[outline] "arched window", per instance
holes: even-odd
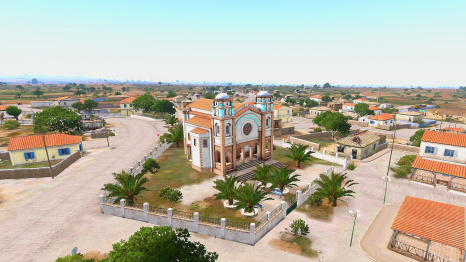
[[[216,161],[217,163],[221,163],[220,152],[218,151],[216,151]]]
[[[226,160],[225,158],[226,162],[227,163],[231,163],[231,153],[230,152],[226,152]]]
[[[220,129],[218,123],[215,123],[215,129],[214,127],[215,136],[219,136],[220,134]]]
[[[226,128],[226,132],[225,130],[226,136],[231,136],[231,131],[230,133],[231,129],[231,124],[229,123],[227,123]]]
[[[271,120],[270,116],[269,115],[266,119],[266,127],[269,128],[270,128]]]

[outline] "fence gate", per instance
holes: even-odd
[[[287,208],[287,215],[294,210],[297,206],[297,202],[294,202],[292,205]]]
[[[297,206],[297,195],[295,194],[286,200],[288,207],[286,212],[287,215],[294,210]]]

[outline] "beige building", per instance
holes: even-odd
[[[310,110],[309,111],[311,115],[317,116],[327,111],[331,111],[331,108],[327,107],[324,107],[320,106],[318,107],[310,108]]]
[[[83,101],[79,99],[75,98],[65,97],[60,97],[56,99],[55,99],[53,103],[56,106],[67,107],[71,107],[72,104],[78,102],[84,103],[83,102]]]
[[[379,145],[384,144],[386,140],[385,136],[379,136],[375,133],[366,130],[357,134],[351,135],[335,141],[335,152],[342,153],[346,155],[350,156],[354,159],[358,159],[362,160],[372,155],[378,151]]]
[[[292,121],[292,117],[293,109],[282,105],[274,104],[273,107],[274,113],[274,117],[277,119],[281,119],[283,123],[291,122]],[[254,104],[252,101],[250,104],[252,103],[252,105]]]
[[[135,97],[130,97],[120,101],[120,110],[121,116],[130,116],[134,114],[135,115],[142,115],[142,111],[140,110],[134,110],[133,107],[133,101],[137,98]]]
[[[415,112],[411,111],[406,111],[408,112],[401,112],[396,114],[396,120],[398,121],[402,121],[415,123],[421,121],[423,116],[422,113]]]

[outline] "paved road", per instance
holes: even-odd
[[[106,121],[115,124],[116,136],[110,139],[110,149],[104,139],[83,142],[83,147],[91,153],[80,159],[61,174],[55,179],[48,178],[17,180],[6,180],[0,181],[0,193],[5,190],[11,193],[14,199],[3,197],[4,201],[0,203],[0,261],[49,261],[59,256],[67,255],[74,246],[84,247],[91,251],[99,248],[99,244],[108,239],[114,243],[121,238],[119,229],[112,227],[112,217],[101,215],[97,199],[104,183],[113,182],[112,173],[127,169],[148,152],[156,145],[157,133],[163,133],[164,128],[160,122],[151,122],[129,118],[110,118]],[[106,235],[106,230],[111,231]],[[106,245],[106,249],[111,248]]]

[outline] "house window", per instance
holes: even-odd
[[[374,144],[373,147],[374,151],[376,147],[376,144]]]
[[[451,157],[456,157],[456,150],[453,150],[445,149],[444,154],[444,156]]]
[[[190,133],[188,133],[188,140],[190,140]]]
[[[70,152],[69,148],[65,148],[61,149],[58,149],[59,156],[60,155],[69,155],[70,153]]]
[[[28,152],[24,153],[24,155],[26,160],[29,159],[34,159],[35,157],[34,152]]]
[[[132,107],[132,104],[130,104],[130,107]]]
[[[425,153],[432,154],[436,154],[437,150],[437,148],[435,147],[426,146],[425,151]]]
[[[125,109],[127,106],[127,104],[124,104]]]
[[[218,123],[215,123],[215,136],[219,136],[220,134],[220,129]]]
[[[226,136],[230,136],[231,134],[230,133],[231,125],[229,122],[226,126],[226,132],[225,130]]]
[[[208,141],[207,140],[203,140],[203,147],[206,148],[208,147]]]
[[[196,139],[194,139],[193,142],[194,146],[196,146]]]

